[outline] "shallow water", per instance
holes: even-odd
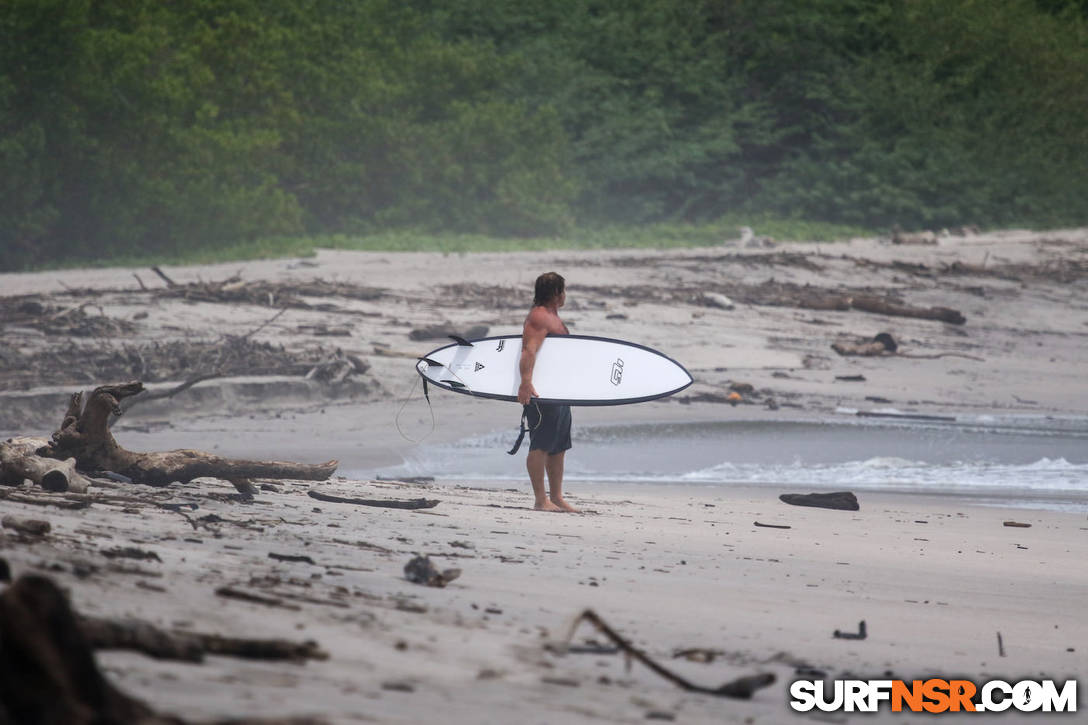
[[[1088,511],[1088,421],[1077,419],[975,417],[952,422],[878,421],[841,417],[815,422],[737,422],[579,426],[575,410],[574,449],[567,455],[566,478],[571,482],[680,483],[712,486],[738,484],[805,490],[875,490],[968,496],[982,503]],[[435,476],[443,480],[488,481],[525,481],[524,460],[528,440],[516,456],[506,455],[517,434],[512,428],[443,445],[419,445],[403,464],[378,471],[381,476]]]

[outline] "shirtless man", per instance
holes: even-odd
[[[549,271],[536,279],[534,303],[524,323],[520,366],[521,382],[518,393],[518,401],[523,405],[530,435],[530,450],[525,461],[535,497],[535,510],[577,512],[562,496],[562,485],[565,451],[571,447],[571,414],[569,405],[540,404],[530,400],[539,396],[531,381],[537,353],[548,334],[565,335],[570,333],[558,315],[558,309],[565,304],[565,282],[562,276]],[[545,473],[550,485],[550,494],[545,491]]]

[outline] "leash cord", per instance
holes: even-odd
[[[528,426],[527,414],[523,411],[519,426],[519,432],[516,440],[512,448],[507,453],[514,456],[520,448],[527,432],[534,431],[542,424],[542,413],[540,410],[538,401],[533,400],[533,404],[536,409],[538,420],[537,424],[530,428]]]
[[[416,374],[416,380],[408,394],[403,401],[395,416],[394,424],[402,438],[411,443],[418,444],[427,439],[435,431],[436,423],[433,408],[428,396],[424,396],[427,401],[428,410],[430,414],[431,420],[430,430],[419,439],[413,439],[406,435],[400,425],[400,418],[405,408],[412,398],[412,396],[422,377]]]

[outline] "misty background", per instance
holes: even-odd
[[[1086,0],[760,0],[358,0],[203,0],[193,1],[5,0],[0,6],[0,270],[144,254],[178,254],[255,240],[400,231],[527,239],[563,236],[610,225],[703,224],[738,218],[811,220],[877,230],[975,224],[985,227],[1082,225],[1088,222],[1088,6]]]

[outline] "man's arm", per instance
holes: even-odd
[[[525,323],[523,332],[522,349],[519,367],[521,378],[518,394],[518,402],[524,405],[529,404],[531,397],[539,397],[532,383],[532,375],[535,364],[536,354],[548,333],[546,321],[536,314],[535,308],[529,315]]]

